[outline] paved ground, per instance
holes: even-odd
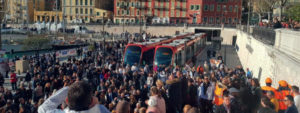
[[[239,65],[241,65],[241,63],[238,56],[236,51],[234,47],[230,45],[222,45],[221,50],[218,52],[216,53],[220,53],[223,56],[225,64],[230,68],[233,68]],[[204,61],[207,61],[207,50],[212,48],[209,43],[208,45],[204,51],[198,56],[197,61],[197,65],[201,64],[202,66],[204,63]]]

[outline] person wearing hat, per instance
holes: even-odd
[[[286,96],[291,94],[291,90],[288,85],[288,83],[284,80],[280,80],[279,82],[279,86],[277,90],[278,92],[279,108],[279,109],[278,113],[285,113],[283,112],[287,109],[287,105],[285,105],[284,100],[284,99]]]
[[[265,96],[268,91],[272,91],[275,95],[276,96],[277,96],[277,92],[276,89],[271,86],[272,84],[272,79],[268,77],[268,78],[265,79],[266,86],[261,87],[263,94],[265,94]]]

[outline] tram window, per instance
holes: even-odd
[[[153,62],[154,54],[154,49],[151,49],[143,53],[142,60],[143,65],[146,65],[147,64],[151,66]]]

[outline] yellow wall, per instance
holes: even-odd
[[[93,19],[94,21],[101,20],[104,18],[104,20],[106,20],[110,19],[112,22],[113,20],[112,21],[113,17],[113,12],[111,11],[101,9],[95,8],[94,7],[95,12],[94,10],[94,15]]]
[[[59,18],[60,19],[56,22],[61,22],[63,18],[62,17],[62,13],[61,11],[55,12],[57,11],[34,11],[35,16],[34,17],[34,22],[39,22],[37,21],[41,22],[45,21],[46,22],[50,21],[51,22],[55,22],[56,20],[56,18],[54,17],[58,16]]]
[[[73,20],[77,18],[78,19],[83,19],[86,20],[84,21],[88,23],[90,22],[90,18],[93,16],[93,12],[92,14],[91,11],[94,12],[94,2],[95,0],[92,1],[92,5],[90,2],[90,0],[86,0],[82,0],[82,5],[80,4],[80,0],[78,0],[78,4],[76,6],[76,0],[62,0],[62,6],[63,12],[66,18],[65,17],[66,22],[70,23]],[[87,1],[87,5],[85,4],[86,2]],[[77,12],[76,14],[76,10],[77,8]]]

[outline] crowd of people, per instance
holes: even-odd
[[[260,27],[271,27],[275,29],[282,28],[292,29],[296,30],[300,29],[300,23],[297,21],[295,21],[291,19],[287,20],[284,18],[283,17],[283,21],[279,21],[279,19],[277,18],[275,18],[274,17],[273,22],[266,22],[260,21],[259,24]]]
[[[222,62],[218,65],[207,62],[199,65],[188,65],[172,67],[166,67],[160,66],[153,72],[151,66],[147,65],[142,67],[137,65],[123,65],[122,60],[123,50],[127,42],[125,41],[107,43],[95,43],[94,46],[98,49],[84,52],[79,50],[76,57],[70,57],[66,60],[58,59],[55,54],[50,54],[30,56],[24,56],[22,59],[30,61],[30,68],[27,72],[25,78],[18,78],[13,70],[10,74],[11,90],[1,85],[0,90],[0,113],[54,113],[58,112],[75,113],[79,112],[90,113],[195,113],[297,113],[300,108],[300,99],[299,88],[296,86],[292,86],[283,80],[279,81],[279,87],[276,89],[272,87],[272,79],[266,78],[266,86],[261,86],[258,79],[253,77],[249,69],[245,70],[240,66],[233,68],[229,68]],[[222,61],[222,56],[216,56],[217,59]]]

